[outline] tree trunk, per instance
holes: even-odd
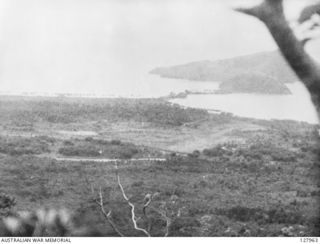
[[[312,100],[316,107],[319,119],[320,117],[320,66],[308,55],[304,49],[304,44],[297,39],[284,16],[282,0],[266,0],[260,5],[250,9],[236,9],[239,11],[256,17],[262,21],[267,27],[279,47],[282,54],[297,75],[305,85],[310,93],[312,98]]]

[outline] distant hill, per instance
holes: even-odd
[[[279,52],[280,51],[275,51],[271,52],[266,52],[243,56],[223,60],[213,61],[202,61],[168,67],[161,67],[151,70],[150,73],[159,75],[165,78],[171,78],[184,79],[198,81],[210,81],[229,82],[221,87],[229,87],[232,82],[233,84],[236,76],[243,85],[242,89],[238,86],[237,90],[244,91],[245,88],[249,92],[257,90],[257,84],[255,88],[248,87],[249,83],[253,85],[253,79],[261,84],[262,82],[267,94],[271,91],[278,93],[277,86],[282,92],[286,91],[285,86],[281,86],[280,83],[290,83],[298,80],[298,79]],[[273,85],[268,86],[266,85],[270,83]],[[244,81],[248,78],[248,82]],[[262,88],[258,91],[262,92]],[[263,80],[260,82],[257,80]]]
[[[237,75],[232,78],[221,83],[219,87],[220,88],[219,93],[249,93],[272,94],[291,94],[290,90],[286,86],[285,84],[269,76],[254,73],[246,74],[241,74]]]

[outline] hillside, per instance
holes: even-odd
[[[147,236],[143,232],[135,230],[132,221],[131,208],[124,198],[119,183],[121,179],[122,188],[135,208],[138,226],[148,230],[151,236],[217,236],[319,236],[319,201],[320,197],[318,147],[319,140],[316,126],[292,121],[266,121],[240,118],[225,114],[206,114],[202,110],[173,107],[165,101],[152,99],[106,99],[42,98],[0,97],[0,121],[0,234],[4,235],[1,229],[1,218],[13,213],[24,213],[24,225],[28,216],[25,211],[35,211],[46,208],[51,214],[65,207],[64,216],[70,217],[71,236],[119,236],[96,203],[102,200],[112,222],[124,236]],[[54,225],[44,230],[44,235],[59,236]],[[153,200],[144,209],[146,197],[151,195]],[[9,207],[3,208],[11,199],[16,200]],[[190,150],[180,150],[188,146]]]
[[[221,83],[219,87],[219,93],[249,93],[270,94],[291,94],[290,90],[284,84],[277,80],[271,77],[264,75],[254,73],[250,74],[240,74],[228,80]]]
[[[185,79],[197,81],[226,81],[233,78],[234,76],[243,75],[254,72],[256,74],[261,74],[262,77],[269,76],[278,81],[285,83],[289,83],[298,80],[297,78],[278,51],[274,51],[272,52],[265,52],[228,59],[215,61],[204,61],[194,62],[186,64],[167,67],[159,67],[150,71],[151,74],[155,74],[165,78],[170,78]]]

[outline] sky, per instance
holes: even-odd
[[[275,50],[276,46],[265,28],[259,21],[231,10],[231,6],[241,6],[245,4],[255,4],[258,0],[115,0],[0,0],[0,91],[17,92],[77,92],[102,90],[116,82],[126,84],[157,66],[166,66],[202,60],[215,60],[264,51]],[[286,11],[288,18],[293,19],[305,3],[312,1],[294,0],[288,0]]]

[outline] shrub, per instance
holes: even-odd
[[[271,159],[271,160],[285,162],[295,162],[297,157],[295,153],[288,150],[279,146],[272,145],[271,143],[265,142],[258,142],[258,143],[250,145],[250,146],[246,148],[242,148],[237,150],[237,156],[243,156],[248,159],[258,160],[262,160],[267,157]]]
[[[213,148],[209,149],[204,149],[203,152],[204,155],[210,157],[216,157],[229,156],[233,154],[231,150],[227,149],[228,148],[224,145],[218,145]]]
[[[57,151],[61,154],[65,156],[90,156],[88,157],[100,156],[99,149],[96,148],[96,147],[88,145],[89,146],[69,146],[61,148]]]
[[[129,147],[125,147],[127,146],[120,148],[119,147],[118,154],[119,152],[119,157],[125,159],[129,159],[133,157],[133,156],[139,152],[139,150],[135,148]]]
[[[176,218],[172,223],[170,229],[171,236],[192,236],[192,233],[194,233],[192,230],[197,227],[200,227],[200,223],[196,218],[188,217],[179,217],[181,218]]]
[[[68,146],[72,146],[75,144],[73,142],[69,140],[65,140],[63,143],[63,145]]]
[[[119,140],[111,140],[111,144],[114,145],[121,145],[121,141]]]
[[[257,221],[258,223],[267,224],[275,223],[278,224],[304,224],[304,217],[300,211],[294,206],[291,204],[287,206],[278,207],[280,206],[275,206],[269,209],[270,210],[266,210],[259,208],[252,208],[240,206],[233,207],[229,209],[216,209],[216,213],[220,215],[224,215],[231,219],[238,221],[244,222],[253,221]]]
[[[15,198],[9,195],[2,193],[0,195],[0,209],[4,209],[13,207],[16,203],[16,202]]]
[[[16,199],[8,194],[0,193],[0,217],[5,216],[7,216],[10,212],[10,211],[16,204]]]
[[[86,136],[85,141],[90,142],[92,142],[94,140],[93,137],[87,137]]]
[[[11,137],[13,138],[0,138],[0,153],[8,154],[14,156],[18,156],[26,154],[39,154],[47,152],[50,152],[49,146],[48,142],[41,140],[37,137],[33,138]]]

